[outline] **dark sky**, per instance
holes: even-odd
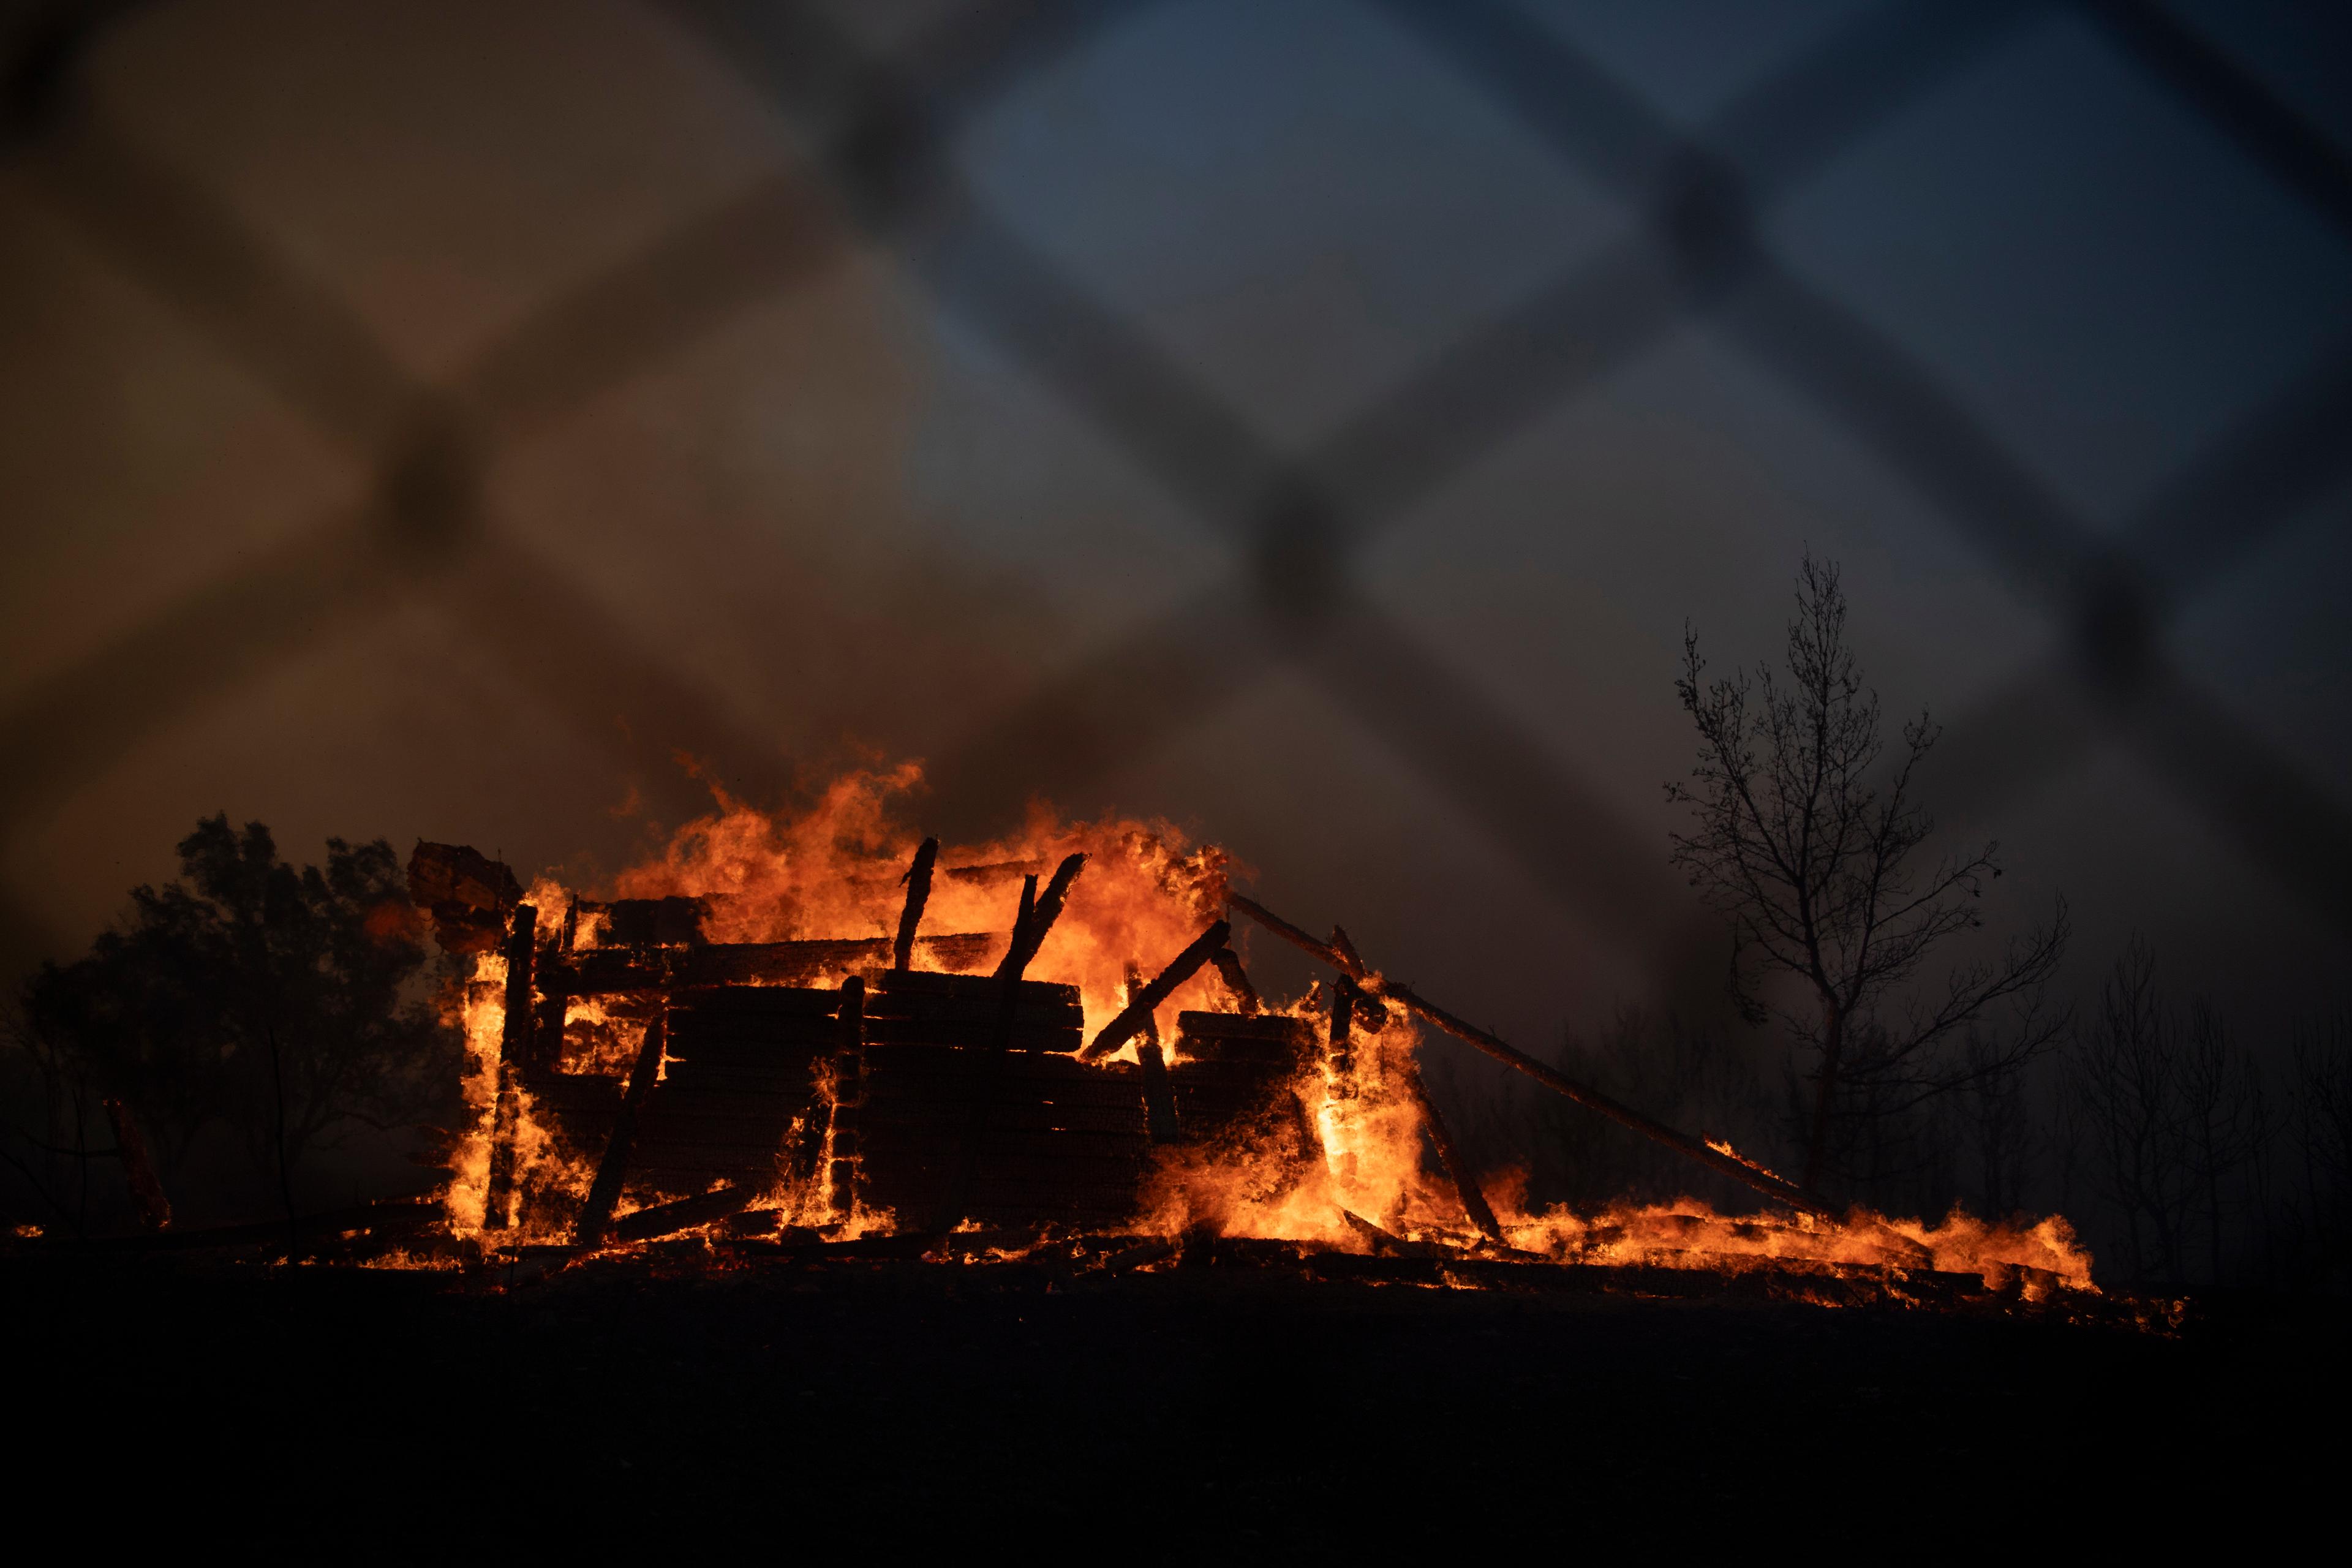
[[[1661,164],[1571,156],[1541,129],[1591,109],[1555,80],[1514,105],[1412,6],[1308,3],[1132,5],[1035,60],[955,124],[949,164],[995,228],[919,229],[887,246],[840,216],[743,54],[640,5],[184,4],[139,7],[95,42],[61,108],[12,144],[0,183],[0,467],[11,566],[0,586],[0,877],[12,959],[79,944],[203,812],[266,819],[304,856],[328,834],[469,840],[530,868],[614,867],[698,798],[677,748],[756,795],[781,795],[864,745],[937,762],[936,826],[1002,828],[1034,789],[1074,811],[1165,814],[1239,853],[1266,900],[1310,926],[1343,919],[1374,960],[1531,1042],[1657,990],[1691,910],[1665,868],[1662,785],[1691,751],[1670,687],[1685,618],[1726,665],[1773,652],[1806,548],[1843,563],[1864,665],[1890,707],[1951,720],[1947,824],[2005,846],[1996,925],[2074,901],[2083,975],[2143,931],[2176,976],[2266,1025],[2342,999],[2347,849],[2346,487],[2326,470],[2284,500],[2242,483],[2168,535],[2190,490],[2285,407],[2338,449],[2351,398],[2305,397],[2352,355],[2352,23],[2326,5],[2175,5],[2158,13],[2213,74],[2264,92],[2301,164],[2224,131],[2097,24],[2061,7],[1991,26],[1800,167],[1748,110],[1822,49],[1996,8],[1801,5],[1498,5],[1538,43],[1503,51],[1506,78],[1558,44],[1654,126],[1759,182],[1755,233],[1782,296],[1738,286],[1632,342],[1589,378],[1473,422],[1409,494],[1367,479],[1431,429],[1375,421],[1466,342],[1496,342],[1559,281],[1643,252]],[[1214,447],[1172,439],[1146,384],[1118,370],[1075,395],[1068,364],[1097,339],[1027,317],[990,234],[1024,249],[1213,428],[1316,470],[1351,547],[1298,557],[1337,616],[1268,621],[1257,511],[1222,505]],[[1905,388],[1823,389],[1831,340],[1773,308],[1790,294],[1829,302],[1844,331],[1908,366],[2010,477],[1990,492],[1904,459]],[[2149,694],[2119,712],[2082,685],[2078,608],[2103,549],[2146,591]],[[382,524],[383,476],[427,452],[469,500],[438,531]],[[763,192],[826,216],[801,250],[729,216]],[[863,47],[892,47],[953,6],[858,8]],[[478,447],[431,444],[433,388],[489,435]],[[2077,531],[2063,550],[2035,539],[2021,495]],[[683,226],[706,237],[690,266],[661,247]]]

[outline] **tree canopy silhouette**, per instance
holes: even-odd
[[[294,1184],[308,1157],[362,1125],[393,1130],[446,1109],[457,1095],[458,1044],[417,992],[427,958],[396,857],[388,843],[328,840],[326,866],[296,868],[279,859],[268,827],[257,822],[234,830],[224,815],[205,819],[177,847],[183,879],[133,889],[128,918],[100,934],[82,959],[41,966],[25,988],[25,1021],[62,1064],[85,1079],[96,1095],[123,1100],[141,1117],[174,1171],[206,1128],[225,1126],[291,1211]]]

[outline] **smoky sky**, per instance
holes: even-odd
[[[12,142],[0,188],[0,491],[6,495],[5,884],[13,961],[80,943],[202,813],[268,820],[297,858],[331,835],[469,841],[531,869],[612,870],[707,797],[676,756],[755,798],[780,800],[858,754],[929,759],[920,826],[982,837],[1041,795],[1070,813],[1161,816],[1234,850],[1270,904],[1309,927],[1343,920],[1369,957],[1532,1043],[1630,1000],[1683,1001],[1723,954],[1666,865],[1664,783],[1691,760],[1671,686],[1686,623],[1720,668],[1775,653],[1805,550],[1843,563],[1864,668],[1893,715],[1927,710],[1950,725],[1939,805],[1952,839],[1998,837],[2010,872],[1988,898],[1989,938],[2072,902],[2079,982],[2141,931],[2177,979],[2268,1023],[2337,1000],[2349,897],[2330,880],[2347,796],[2345,487],[2326,474],[2279,500],[2262,489],[2264,421],[2341,422],[2347,399],[2309,398],[2351,353],[2352,151],[2352,26],[2322,5],[2171,5],[2155,15],[2302,138],[2299,165],[2224,124],[2093,10],[1843,4],[1468,6],[1506,19],[1478,38],[1404,4],[1164,4],[1089,8],[938,121],[969,222],[877,222],[825,170],[826,132],[770,95],[806,48],[758,6],[184,4],[129,8],[79,56],[64,107]],[[1568,281],[1648,255],[1664,187],[1554,133],[1605,100],[1744,181],[1747,237],[1780,293],[1736,280],[1633,323],[1655,293],[1637,266],[1578,330],[1614,347],[1577,375],[1507,398],[1407,396],[1484,343],[1472,391],[1514,390],[1513,333]],[[1801,160],[1747,109],[1844,41],[1912,24],[1950,48]],[[337,421],[303,331],[363,345],[411,392],[530,386],[534,412],[436,447],[409,414]],[[316,544],[420,472],[463,490],[447,533],[395,559]],[[1848,340],[1909,369],[1993,457],[1923,468],[1901,452],[1909,383],[1837,380]],[[2083,653],[2086,574],[2118,573],[2157,697],[2118,701]],[[173,269],[189,202],[288,283],[231,310]],[[835,12],[851,44],[878,58],[960,14],[916,5]],[[1233,456],[1312,481],[1292,511],[1236,490]],[[2143,550],[2211,472],[2227,484],[2170,552]],[[2079,531],[2060,550],[2026,525],[2034,505]],[[1549,39],[1586,74],[1536,79]],[[769,210],[817,213],[807,236],[763,226]]]

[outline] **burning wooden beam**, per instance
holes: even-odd
[[[926,837],[918,849],[905,879],[907,891],[894,946],[892,969],[903,973],[909,969],[915,939],[930,890],[934,865],[940,847],[936,837]]]
[[[1147,1016],[1138,1055],[1150,1141],[1156,1144],[1170,1144],[1180,1141],[1173,1093],[1155,1016]],[[1128,966],[1126,994],[1130,1005],[1144,986],[1138,968],[1131,963]]]
[[[1513,1047],[1500,1038],[1423,1000],[1406,986],[1380,976],[1337,945],[1322,942],[1237,893],[1229,897],[1229,904],[1279,937],[1345,974],[1368,992],[1391,1002],[1559,1093],[1749,1187],[1765,1197],[1796,1210],[1828,1216],[1832,1212],[1811,1195],[1768,1170],[1656,1121]]]
[[[520,1073],[531,1058],[536,1018],[532,1004],[537,910],[530,904],[516,905],[507,951],[505,1008],[496,1079],[493,1137],[485,1197],[484,1228],[503,1230],[509,1224],[516,1158],[515,1141],[520,1115]]]
[[[1135,1036],[1171,994],[1191,977],[1229,940],[1230,922],[1222,919],[1213,922],[1128,1004],[1078,1055],[1080,1062],[1091,1062],[1115,1051]]]
[[[1071,854],[1061,862],[1042,894],[1034,894],[1034,874],[1026,878],[1024,887],[1034,897],[1025,896],[1023,914],[1016,923],[1013,940],[996,973],[998,977],[1018,981],[1036,954],[1061,913],[1071,887],[1087,862],[1086,854]]]
[[[552,962],[545,965],[535,978],[541,998],[536,1016],[530,1060],[533,1068],[551,1069],[560,1067],[563,1055],[564,1035],[575,971],[570,958],[577,935],[579,900],[570,900],[558,935]]]
[[[725,1218],[748,1208],[758,1195],[757,1190],[749,1184],[729,1184],[708,1193],[638,1210],[611,1224],[611,1234],[616,1241],[632,1242],[652,1240]]]
[[[664,1013],[658,1013],[648,1024],[604,1152],[575,1226],[573,1246],[589,1250],[602,1244],[625,1182],[635,1120],[659,1075],[667,1026]]]
[[[1429,1094],[1417,1066],[1407,1062],[1400,1073],[1407,1093],[1416,1106],[1444,1169],[1472,1225],[1489,1240],[1507,1246],[1507,1239],[1471,1169],[1453,1141],[1448,1128]]]
[[[1236,1005],[1237,1012],[1246,1016],[1253,1016],[1262,1012],[1262,999],[1249,978],[1238,954],[1228,945],[1219,949],[1212,957],[1212,961]]]
[[[757,943],[709,943],[653,952],[624,947],[591,948],[573,956],[571,984],[574,994],[587,996],[618,992],[667,990],[680,986],[804,985],[827,973],[889,967],[894,953],[891,938],[808,939]],[[913,944],[916,955],[933,967],[952,972],[970,972],[1004,938],[999,931],[919,936]]]

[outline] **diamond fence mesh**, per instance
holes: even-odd
[[[1302,451],[1275,440],[988,206],[950,155],[974,118],[1147,4],[971,4],[877,53],[823,8],[769,1],[670,0],[657,14],[759,94],[805,156],[534,311],[445,382],[420,383],[346,303],[312,284],[202,182],[115,128],[80,89],[88,66],[138,4],[90,4],[37,11],[17,32],[0,96],[9,160],[26,190],[373,476],[363,501],[330,515],[20,693],[0,714],[0,835],[16,836],[175,716],[274,669],[352,618],[432,588],[468,597],[470,635],[556,710],[594,729],[611,704],[665,714],[688,746],[754,780],[777,765],[769,746],[504,526],[489,496],[503,453],[835,267],[852,245],[887,249],[961,326],[992,342],[1159,486],[1230,563],[1225,576],[1025,694],[937,768],[944,782],[1021,773],[1068,785],[1284,669],[1304,670],[1568,907],[1604,919],[1674,964],[1704,943],[1648,833],[1357,586],[1351,564],[1416,504],[1533,423],[1697,320],[1814,405],[1906,482],[2018,597],[2072,626],[2065,653],[1949,726],[1946,781],[1982,805],[2027,787],[2108,735],[2283,885],[2338,925],[2352,923],[2352,822],[2338,797],[2182,672],[2168,647],[2172,628],[2220,574],[2343,483],[2352,464],[2352,357],[2336,357],[2275,397],[2116,528],[2079,515],[1927,364],[1776,255],[1763,220],[1821,167],[2053,7],[1971,0],[1878,5],[1688,131],[1562,37],[1502,0],[1365,0],[1580,175],[1643,216],[1631,233],[1573,264]],[[2352,234],[2352,160],[2163,6],[2110,0],[2072,6],[2139,69],[2332,226]]]

